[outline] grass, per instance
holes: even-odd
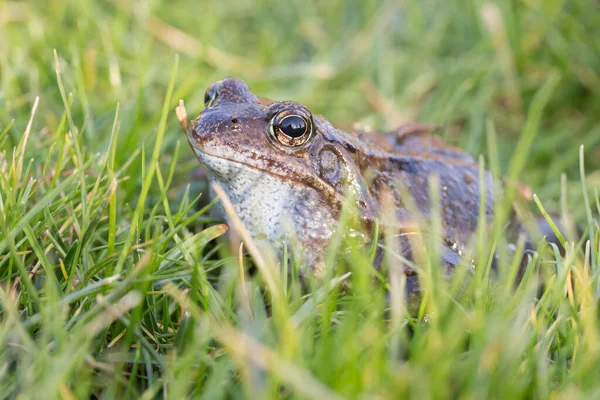
[[[290,2],[247,1],[213,2],[141,2],[93,1],[0,2],[0,398],[48,398],[236,398],[445,397],[551,398],[596,397],[600,391],[599,247],[600,125],[600,9],[596,3],[582,0],[485,3],[471,0],[383,2],[370,1]],[[495,176],[509,175],[507,195],[497,207],[507,211],[516,179],[530,186],[537,197],[523,209],[536,215],[558,216],[566,228],[566,254],[541,241],[521,283],[514,287],[514,260],[502,252],[497,278],[488,279],[487,259],[502,240],[500,231],[479,231],[477,272],[468,280],[462,268],[449,280],[440,279],[435,251],[421,256],[419,267],[428,294],[417,304],[405,304],[394,252],[388,252],[388,266],[374,278],[368,251],[340,234],[329,261],[336,266],[332,279],[306,288],[246,242],[247,253],[240,259],[223,238],[227,227],[211,220],[202,204],[206,187],[191,178],[196,163],[172,111],[182,97],[192,118],[202,109],[205,87],[230,74],[245,79],[256,92],[266,97],[297,100],[340,125],[359,122],[387,130],[411,118],[445,125],[444,138],[476,155],[482,154]]]

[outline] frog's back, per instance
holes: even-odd
[[[399,137],[395,135],[373,134],[366,135],[359,132],[354,134],[359,139],[375,141],[380,149],[363,158],[361,167],[365,175],[371,176],[369,191],[379,202],[383,202],[384,193],[389,193],[395,201],[398,222],[401,226],[407,224],[412,226],[414,221],[428,226],[431,215],[430,180],[435,175],[439,183],[438,189],[441,215],[445,241],[460,252],[466,247],[477,228],[482,190],[486,200],[485,211],[487,220],[492,219],[493,207],[492,179],[488,172],[484,173],[483,189],[480,185],[478,164],[471,155],[460,149],[447,145],[441,137],[428,133],[410,134]],[[414,208],[422,214],[415,217]]]

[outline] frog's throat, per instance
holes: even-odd
[[[203,166],[211,172],[219,173],[215,169],[211,167],[211,160],[214,165],[215,160],[222,161],[243,166],[279,179],[283,181],[290,181],[300,186],[307,186],[320,193],[329,200],[333,201],[340,209],[344,203],[344,197],[331,186],[319,180],[315,180],[312,175],[295,172],[294,174],[285,174],[266,169],[251,163],[211,154],[205,151],[202,151],[194,147],[197,158]]]

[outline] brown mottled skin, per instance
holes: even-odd
[[[381,220],[384,193],[391,194],[396,212],[394,225],[404,231],[411,231],[419,221],[409,210],[405,196],[409,194],[423,216],[420,226],[426,228],[430,207],[428,180],[433,175],[439,176],[445,250],[458,256],[466,249],[477,226],[480,194],[477,163],[468,153],[448,145],[439,137],[429,134],[426,125],[404,125],[396,132],[386,134],[376,133],[346,132],[336,128],[324,118],[313,114],[303,105],[287,101],[282,102],[259,98],[241,80],[229,78],[214,84],[207,92],[208,105],[194,122],[188,133],[188,140],[200,161],[208,170],[211,178],[222,186],[234,205],[240,217],[254,236],[277,245],[283,241],[300,242],[304,248],[303,273],[322,275],[322,261],[323,251],[334,231],[339,213],[349,190],[355,198],[360,215],[368,226],[377,219],[385,225],[390,219]],[[312,133],[307,133],[306,142],[296,146],[284,145],[274,135],[270,125],[273,117],[282,112],[300,115],[312,124]],[[492,182],[490,174],[485,172],[486,216],[492,218]]]

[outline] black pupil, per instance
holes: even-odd
[[[279,128],[283,133],[292,138],[297,138],[302,136],[306,131],[306,123],[304,119],[298,116],[288,116],[282,120],[279,124]]]

